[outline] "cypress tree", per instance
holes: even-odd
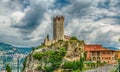
[[[6,71],[8,72],[12,72],[12,70],[10,66],[8,64],[6,67]]]

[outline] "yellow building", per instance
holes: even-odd
[[[116,58],[117,60],[120,59],[120,50],[117,50],[116,53]]]

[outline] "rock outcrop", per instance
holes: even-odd
[[[64,62],[69,62],[76,61],[80,59],[80,56],[82,56],[83,58],[84,54],[84,41],[75,40],[65,41],[59,40],[59,41],[53,44],[52,44],[49,46],[42,45],[33,50],[26,58],[25,62],[24,63],[24,67],[23,72],[26,72],[28,70],[34,70],[36,72],[47,72],[51,71],[49,72],[53,71],[52,72],[57,70],[58,69],[62,69],[62,64],[63,66]]]

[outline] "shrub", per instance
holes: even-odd
[[[58,50],[50,50],[43,52],[37,52],[34,54],[33,55],[34,58],[38,60],[39,60],[43,59],[41,60],[45,63],[50,63],[50,66],[46,65],[47,66],[44,66],[45,71],[48,72],[53,72],[53,70],[57,69],[60,65],[64,56],[66,52],[66,48],[62,47]],[[39,67],[39,69],[40,69],[40,68]]]
[[[54,70],[52,66],[45,66],[44,69],[45,67],[45,72],[52,72]]]
[[[80,67],[79,65],[81,72],[83,70],[84,66],[84,57],[80,57],[80,65],[79,63]]]
[[[74,36],[72,37],[71,38],[70,40],[79,40]]]
[[[35,49],[35,47],[33,47],[32,50],[33,52]]]
[[[72,62],[65,62],[63,66],[64,69],[68,69],[77,70],[81,70],[82,71],[84,67],[84,58],[81,57],[80,60]]]
[[[80,70],[78,69],[77,70],[73,70],[70,72],[80,72]]]
[[[39,65],[37,68],[37,70],[41,70],[43,68]]]
[[[37,51],[34,55],[33,53],[33,58],[38,59],[36,60],[41,60],[43,55],[44,55],[42,52],[38,53]]]
[[[64,69],[73,69],[74,65],[74,63],[72,62],[65,62],[63,66]]]
[[[36,49],[37,49],[45,47],[45,45],[41,45],[35,48]]]

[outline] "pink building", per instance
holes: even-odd
[[[87,53],[87,55],[86,60],[95,62],[99,61],[103,63],[104,62],[111,64],[112,63],[116,63],[115,56],[115,52],[117,51],[113,50],[110,50],[106,48],[102,47],[102,45],[96,45],[90,44],[86,44],[85,46],[85,50]]]

